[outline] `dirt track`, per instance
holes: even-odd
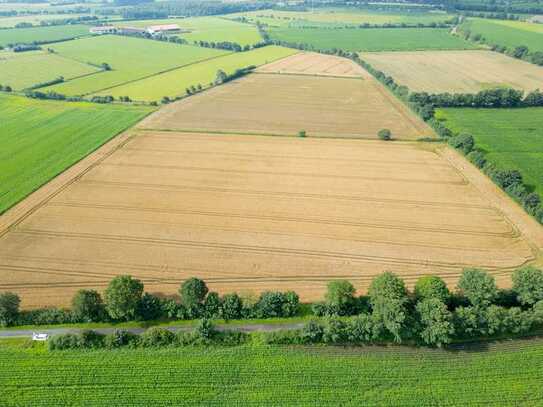
[[[131,274],[143,280],[148,291],[173,295],[181,281],[190,276],[203,277],[215,291],[294,289],[306,300],[320,299],[327,281],[334,278],[349,278],[359,289],[366,289],[372,277],[384,270],[395,271],[411,285],[420,274],[438,273],[454,285],[463,266],[483,266],[496,275],[501,285],[508,284],[508,271],[533,259],[540,253],[541,243],[533,233],[524,234],[509,220],[524,214],[505,211],[494,201],[501,191],[480,188],[491,183],[483,177],[472,184],[440,154],[412,143],[383,143],[375,141],[260,137],[162,132],[143,132],[110,155],[102,153],[103,161],[68,186],[0,238],[0,292],[7,289],[21,293],[26,308],[41,305],[66,305],[75,291],[82,287],[103,288],[114,275]]]

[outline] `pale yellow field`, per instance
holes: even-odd
[[[452,158],[432,145],[371,141],[204,134],[148,131],[122,137],[62,176],[7,214],[4,220],[15,214],[11,228],[0,230],[0,290],[17,291],[23,298],[23,306],[67,305],[76,290],[83,287],[103,289],[112,277],[126,273],[143,280],[148,291],[166,295],[175,294],[180,282],[193,275],[205,279],[213,290],[221,292],[290,289],[298,291],[303,300],[320,300],[329,279],[348,278],[363,292],[374,275],[386,270],[396,272],[411,285],[419,275],[437,273],[454,285],[463,267],[482,266],[496,276],[501,286],[507,283],[510,270],[534,259],[539,253],[541,240],[534,239],[541,228],[518,228],[513,221],[531,219],[499,191],[477,170],[461,172]]]
[[[499,53],[490,51],[435,51],[364,53],[360,55],[362,59],[368,62],[375,68],[393,77],[397,83],[408,86],[411,91],[423,91],[435,93],[448,92],[460,92],[473,93],[487,88],[507,86],[527,91],[543,88],[543,68],[527,62],[509,57]]]
[[[304,129],[309,137],[375,138],[380,129],[389,128],[397,139],[412,139],[433,135],[432,130],[377,82],[373,79],[320,77],[305,75],[253,74],[238,80],[166,106],[155,115],[149,117],[137,126],[143,129],[173,130],[278,135],[294,135]]]
[[[313,75],[332,76],[346,77],[371,78],[371,75],[361,67],[352,61],[348,59],[335,56],[309,52],[304,52],[290,56],[260,67],[255,71],[263,73],[274,73],[297,74]]]

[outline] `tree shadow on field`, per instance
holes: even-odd
[[[492,351],[509,350],[521,350],[526,347],[543,344],[543,335],[535,335],[533,336],[514,338],[501,338],[484,340],[473,342],[457,343],[451,344],[444,348],[445,351],[451,353],[480,353]]]

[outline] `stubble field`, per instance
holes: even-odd
[[[303,300],[320,300],[329,279],[346,278],[364,292],[373,277],[386,269],[395,272],[411,284],[422,274],[437,273],[454,285],[463,267],[480,265],[494,274],[501,285],[508,281],[508,271],[534,259],[538,253],[531,239],[512,223],[495,202],[494,194],[483,195],[476,183],[492,184],[476,171],[469,180],[432,146],[371,141],[198,134],[148,131],[129,138],[82,175],[44,201],[0,238],[0,289],[20,293],[25,307],[67,304],[76,290],[85,287],[103,289],[115,275],[128,274],[143,280],[149,292],[168,295],[175,293],[181,281],[193,275],[205,279],[213,290],[221,292],[295,289]]]
[[[162,108],[159,113],[140,123],[139,128],[149,129],[275,135],[294,135],[304,129],[310,137],[376,138],[377,131],[383,128],[389,128],[397,139],[415,139],[431,135],[432,131],[374,79],[320,77],[303,75],[255,74]]]
[[[527,62],[512,58],[495,52],[471,50],[473,51],[440,51],[365,53],[361,54],[361,58],[369,63],[374,67],[393,77],[398,83],[408,86],[411,91],[423,91],[435,93],[448,92],[472,93],[492,87],[508,86],[529,92],[542,87],[543,83],[543,68]]]

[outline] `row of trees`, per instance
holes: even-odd
[[[479,168],[488,176],[510,196],[522,205],[528,213],[535,217],[543,225],[543,207],[542,200],[539,194],[532,191],[524,182],[521,174],[518,170],[502,169],[487,160],[484,150],[477,149],[475,143],[473,136],[465,133],[461,133],[449,138],[448,141],[450,145],[463,153],[468,159],[471,162]]]
[[[34,325],[91,322],[108,322],[138,320],[176,319],[221,318],[226,320],[250,318],[292,317],[299,312],[299,296],[293,292],[263,292],[259,297],[249,296],[242,297],[235,293],[220,296],[215,292],[210,292],[204,281],[196,278],[191,278],[183,282],[178,291],[180,300],[169,298],[160,298],[144,291],[143,282],[130,276],[118,276],[110,282],[103,295],[95,290],[80,290],[73,296],[71,309],[48,308],[26,311],[19,311],[20,300],[17,295],[9,292],[0,294],[0,325],[6,326],[21,325]]]
[[[266,343],[281,344],[327,343],[332,344],[387,343],[389,342],[441,346],[452,342],[490,337],[514,336],[527,334],[543,327],[543,272],[534,268],[524,268],[513,273],[513,288],[509,290],[499,290],[492,276],[478,269],[468,269],[463,272],[459,280],[456,293],[451,293],[442,279],[435,276],[420,277],[412,293],[408,291],[403,280],[393,273],[385,272],[373,279],[366,296],[357,297],[355,289],[350,282],[344,280],[330,281],[324,302],[313,305],[315,315],[326,317],[319,320],[312,320],[300,330],[260,333]],[[246,335],[239,333],[218,334],[205,314],[194,332],[175,335],[165,329],[153,328],[137,339],[132,336],[132,342],[142,346],[163,346],[202,343],[198,338],[210,341],[214,339],[224,343],[235,344],[246,341]],[[210,294],[201,280],[189,279],[182,285],[180,292],[184,307],[204,306]],[[277,314],[295,315],[295,308],[289,307],[297,303],[295,293],[290,303],[286,298],[290,294],[262,295],[260,307],[276,310]],[[52,341],[52,349],[95,346],[95,342],[85,346],[85,332],[78,336],[74,335],[62,336]],[[108,338],[97,337],[99,347],[114,347],[112,343],[122,342],[127,346],[130,342],[118,332]],[[132,281],[138,290],[143,288]],[[124,288],[123,292],[136,291]],[[120,285],[113,290],[120,291]]]
[[[430,94],[426,92],[413,92],[409,94],[408,102],[421,106],[428,105],[432,105],[432,107],[463,107],[486,108],[503,108],[543,106],[543,93],[538,89],[530,92],[525,95],[523,91],[509,88],[496,88],[484,90],[474,94],[466,93],[450,93]]]
[[[1,85],[0,83],[0,92],[7,92],[9,93],[13,91],[12,87],[8,85]]]
[[[511,57],[524,60],[540,66],[543,65],[543,52],[539,51],[531,51],[526,45],[521,45],[514,47],[508,47],[504,45],[494,43],[489,41],[479,33],[475,33],[460,26],[458,32],[467,40],[483,44],[489,45],[493,51],[505,54]]]

